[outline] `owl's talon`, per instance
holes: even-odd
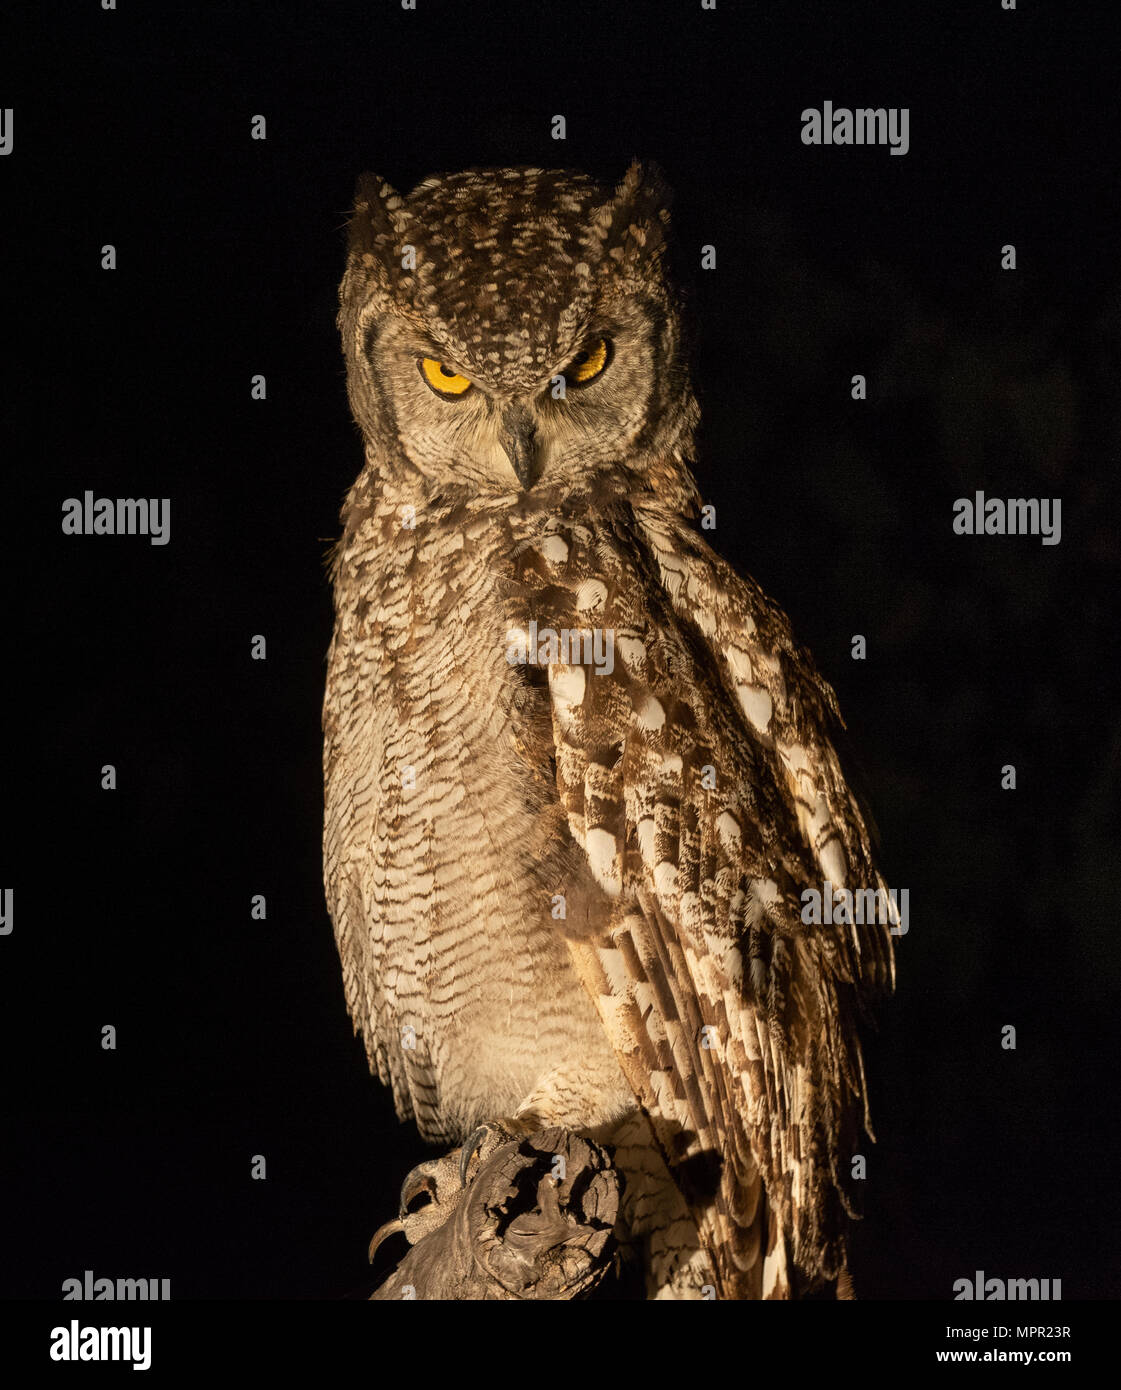
[[[392,1235],[399,1232],[403,1233],[405,1228],[400,1218],[385,1223],[375,1232],[369,1244],[368,1251],[368,1262],[372,1265],[377,1251],[381,1244]]]
[[[463,1145],[460,1153],[459,1168],[460,1184],[461,1188],[466,1188],[468,1181],[468,1172],[472,1160],[481,1147],[492,1127],[485,1124],[476,1128]]]
[[[398,1224],[412,1246],[443,1224],[456,1208],[462,1193],[462,1187],[458,1179],[460,1168],[458,1151],[453,1151],[440,1158],[422,1161],[407,1174],[400,1188]],[[425,1194],[429,1200],[412,1205],[421,1194]],[[383,1230],[388,1235],[394,1223],[388,1223]]]

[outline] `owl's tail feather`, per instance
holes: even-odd
[[[790,1299],[791,1290],[787,1259],[787,1246],[780,1217],[768,1199],[760,1176],[755,1173],[754,1180],[733,1191],[725,1181],[717,1193],[715,1203],[695,1212],[701,1242],[716,1273],[720,1298],[738,1300]]]

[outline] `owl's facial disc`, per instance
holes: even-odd
[[[566,366],[551,379],[549,390],[529,396],[516,397],[512,400],[492,397],[457,368],[433,356],[421,355],[416,360],[421,378],[432,393],[443,401],[452,403],[465,400],[469,393],[484,397],[488,415],[497,415],[497,442],[508,460],[523,490],[529,490],[541,476],[545,459],[539,426],[546,422],[538,413],[538,406],[544,406],[546,396],[556,399],[552,389],[559,379],[563,379],[562,400],[569,389],[580,391],[596,382],[606,371],[613,358],[613,345],[608,337],[599,334],[592,336]]]
[[[584,486],[595,475],[616,472],[647,420],[655,367],[651,316],[642,302],[616,298],[608,308],[590,313],[583,330],[546,346],[527,371],[527,361],[506,362],[485,338],[480,348],[424,331],[411,315],[387,314],[365,340],[370,377],[389,412],[404,455],[427,478],[496,494]]]

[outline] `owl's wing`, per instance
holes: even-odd
[[[583,651],[549,667],[558,790],[572,831],[600,885],[618,903],[611,925],[592,937],[570,935],[570,950],[627,1076],[698,1219],[722,1297],[778,1296],[834,1278],[847,1282],[844,1218],[854,1212],[851,1164],[867,1119],[858,1026],[866,996],[894,982],[890,923],[806,925],[802,892],[826,885],[886,891],[872,859],[867,828],[843,776],[828,731],[840,721],[833,693],[792,638],[787,618],[752,581],[739,578],[687,525],[655,508],[621,506],[592,520],[556,523],[520,556],[525,618],[555,629],[600,631],[599,673]]]

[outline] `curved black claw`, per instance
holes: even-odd
[[[459,1165],[460,1184],[461,1188],[466,1188],[468,1180],[467,1175],[472,1160],[481,1147],[491,1130],[491,1125],[483,1124],[476,1128],[462,1146]]]
[[[368,1261],[372,1265],[377,1251],[381,1244],[391,1236],[405,1230],[400,1219],[385,1223],[381,1226],[371,1239],[368,1249]]]
[[[424,1191],[434,1203],[438,1198],[438,1186],[434,1176],[415,1167],[406,1176],[401,1187],[399,1205],[399,1218],[402,1222],[410,1215],[409,1206],[413,1199]]]

